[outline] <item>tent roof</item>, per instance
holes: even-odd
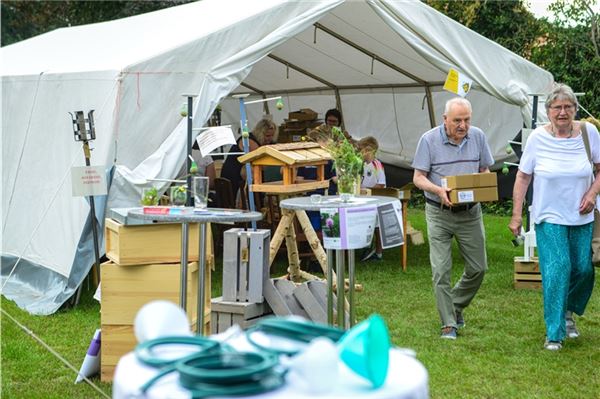
[[[207,36],[215,32],[234,26],[244,20],[273,8],[280,2],[273,0],[253,2],[251,7],[239,0],[226,0],[233,5],[227,8],[224,19],[223,1],[219,0],[204,0],[121,19],[105,22],[58,29],[2,48],[2,61],[0,71],[2,76],[101,71],[106,70],[122,71],[126,68]]]

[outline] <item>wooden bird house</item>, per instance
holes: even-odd
[[[240,163],[251,162],[253,178],[252,192],[285,193],[291,194],[311,191],[329,186],[329,181],[325,179],[325,166],[331,159],[329,152],[316,143],[308,142],[278,144],[262,146],[255,150],[238,158]],[[280,166],[283,180],[272,182],[263,182],[263,169],[267,166]],[[306,166],[317,166],[317,180],[297,180],[297,169]]]

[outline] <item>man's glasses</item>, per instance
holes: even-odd
[[[552,111],[559,112],[562,110],[569,112],[573,110],[574,109],[574,105],[570,104],[566,105],[558,106],[551,106],[549,107]]]

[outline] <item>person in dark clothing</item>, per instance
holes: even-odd
[[[253,151],[263,145],[272,144],[276,142],[277,132],[277,127],[274,122],[268,119],[263,119],[257,123],[249,138],[249,152]],[[221,172],[221,177],[226,178],[231,181],[233,195],[237,199],[238,190],[243,187],[246,175],[243,165],[238,160],[239,155],[228,155],[223,165]],[[229,151],[231,153],[243,152],[243,144],[241,136],[235,145],[232,146]]]

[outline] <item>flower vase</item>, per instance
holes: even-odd
[[[359,183],[358,176],[353,175],[349,174],[343,174],[338,177],[338,190],[340,194],[340,197],[343,202],[349,202],[354,196],[354,195],[358,194],[357,187],[359,187]]]
[[[186,187],[182,185],[183,186],[177,186],[171,187],[170,197],[171,203],[174,206],[183,206],[186,204],[187,198],[187,192]]]

